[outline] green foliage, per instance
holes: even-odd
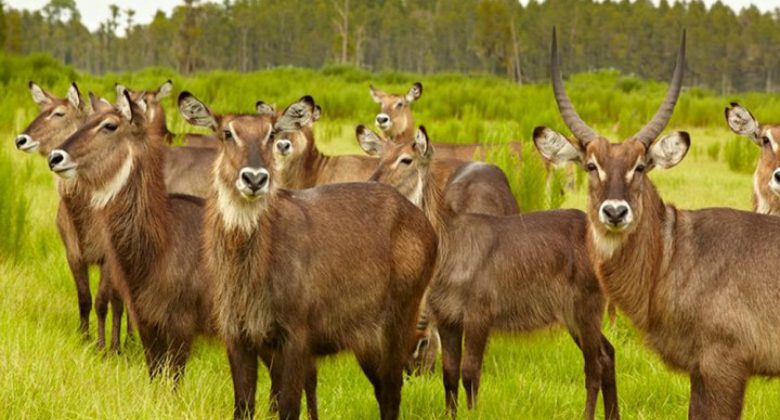
[[[17,166],[6,149],[0,147],[0,261],[7,260],[17,260],[27,247],[27,233],[28,213],[30,206],[30,202],[25,191],[25,183],[29,181],[31,174],[31,165]]]
[[[743,173],[753,173],[756,167],[757,160],[760,152],[758,148],[750,141],[742,137],[733,137],[725,144],[724,151],[725,160],[730,170]]]
[[[721,149],[721,143],[719,142],[714,142],[707,147],[707,155],[711,160],[716,161],[717,161],[720,155]]]

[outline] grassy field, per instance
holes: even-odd
[[[77,332],[77,309],[74,286],[54,224],[57,201],[54,179],[40,156],[25,155],[14,150],[11,139],[34,115],[34,108],[21,79],[0,80],[7,88],[0,125],[0,193],[0,237],[2,256],[0,263],[0,418],[226,418],[232,413],[232,387],[225,352],[219,342],[198,341],[180,389],[174,393],[171,382],[148,380],[139,341],[136,337],[119,356],[99,354],[90,342],[84,343]],[[461,410],[461,418],[577,419],[584,406],[584,379],[581,355],[565,331],[553,330],[522,336],[494,333],[486,355],[479,405],[475,411]],[[721,117],[727,98],[684,96],[675,128],[689,128],[694,146],[686,160],[676,168],[651,174],[663,197],[683,208],[721,206],[750,209],[751,174],[744,172],[756,154],[748,147],[732,153],[727,151],[748,142],[729,133]],[[317,75],[332,84],[334,92],[309,80],[257,87],[253,82],[264,78],[305,77],[313,72],[293,69],[250,76],[202,75],[186,80],[172,74],[179,89],[186,88],[216,102],[215,110],[249,110],[257,98],[284,104],[306,93],[320,94],[325,115],[315,128],[322,150],[333,153],[358,153],[353,133],[355,123],[371,121],[376,111],[366,92],[366,74],[344,72]],[[430,86],[464,85],[461,90],[439,91],[432,87],[418,106],[421,121],[431,128],[432,138],[464,141],[470,138],[529,141],[532,125],[548,124],[561,129],[561,123],[550,110],[551,97],[548,86],[529,86],[520,91],[550,96],[537,107],[516,105],[532,99],[512,99],[510,93],[489,98],[479,96],[482,87],[496,93],[489,80],[436,76]],[[619,315],[614,325],[605,324],[605,333],[616,347],[619,396],[622,414],[627,419],[681,419],[687,416],[688,384],[686,375],[669,371],[642,343],[642,337]],[[322,418],[373,419],[379,415],[370,386],[350,354],[321,359],[318,391]],[[616,119],[597,118],[597,127],[624,135],[638,128],[639,116],[653,111],[649,105],[632,114],[630,104],[643,96],[656,107],[663,86],[641,82],[637,88],[622,89],[615,75],[606,74],[596,87],[573,90],[574,100],[585,98],[588,91],[596,92]],[[402,418],[443,418],[444,397],[439,370],[435,376],[409,378],[403,389]],[[777,382],[758,379],[750,381],[744,418],[771,419],[780,418]],[[75,74],[64,76],[80,78],[84,93],[89,88],[108,95],[116,78],[132,86],[153,87],[165,80],[165,71],[153,71],[149,74],[108,76],[100,79]],[[268,375],[262,370],[258,387],[259,417],[267,410]],[[584,208],[585,192],[580,189],[567,194],[562,207]],[[401,90],[415,75],[382,75],[377,77]],[[64,94],[66,83],[63,76],[55,73],[41,84],[55,86],[55,93]],[[758,95],[748,95],[749,100],[766,108],[758,116],[768,114],[776,102]],[[185,128],[178,116],[169,111],[170,126],[179,131]],[[707,104],[715,109],[698,120],[694,113]],[[595,116],[599,108],[585,103],[583,116]],[[522,169],[508,173],[517,186]],[[741,155],[734,166],[728,162],[736,153]],[[338,88],[348,86],[349,92],[338,93]],[[48,74],[33,68],[32,75]],[[587,81],[592,75],[581,75],[579,80]]]

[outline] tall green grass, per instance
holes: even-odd
[[[743,137],[733,137],[726,142],[724,149],[724,158],[730,170],[743,173],[750,173],[754,172],[760,152],[760,150],[754,143]]]

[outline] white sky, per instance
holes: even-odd
[[[82,21],[90,30],[94,30],[110,16],[108,4],[117,4],[123,10],[131,8],[137,12],[134,18],[136,23],[149,23],[158,9],[163,10],[168,16],[175,6],[181,4],[182,0],[156,0],[152,1],[144,0],[139,1],[125,0],[76,0],[77,6],[82,16]],[[754,4],[764,11],[780,8],[780,0],[720,0],[737,11],[750,4]],[[49,0],[4,0],[5,4],[17,9],[21,8],[35,10],[42,8]],[[717,0],[704,0],[709,6]],[[525,4],[528,0],[519,0]]]

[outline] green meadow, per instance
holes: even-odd
[[[191,131],[174,110],[175,95],[188,89],[218,112],[251,112],[259,99],[282,106],[310,93],[323,108],[323,117],[315,126],[316,141],[326,153],[359,153],[354,136],[355,124],[372,124],[377,108],[368,95],[369,82],[387,91],[403,92],[417,79],[424,83],[424,95],[414,106],[417,122],[425,124],[433,141],[501,143],[514,140],[524,143],[522,163],[513,161],[503,152],[490,157],[504,168],[525,211],[561,206],[583,209],[586,201],[582,175],[557,171],[550,191],[566,190],[564,195],[547,192],[544,168],[530,142],[534,126],[545,125],[566,132],[557,113],[549,84],[518,86],[492,76],[443,74],[428,76],[400,73],[370,73],[346,67],[330,67],[318,71],[286,68],[247,74],[214,72],[183,77],[165,68],[97,77],[74,72],[43,56],[17,58],[0,56],[0,139],[0,350],[0,417],[42,419],[55,418],[212,419],[232,415],[232,386],[224,347],[214,340],[198,341],[178,391],[169,380],[148,380],[139,339],[130,340],[119,355],[100,353],[94,346],[95,318],[92,314],[92,340],[84,342],[77,331],[78,317],[75,288],[53,220],[58,200],[54,179],[41,156],[16,152],[12,139],[35,117],[37,110],[26,87],[30,78],[60,97],[64,95],[71,80],[77,81],[84,96],[90,90],[113,101],[115,81],[137,89],[152,89],[170,78],[174,83],[176,94],[166,102],[168,125],[173,132]],[[752,172],[758,149],[747,140],[731,134],[724,122],[723,107],[737,99],[763,121],[780,118],[780,98],[754,93],[723,97],[693,87],[684,92],[669,128],[689,130],[694,146],[682,164],[668,171],[657,170],[651,175],[664,198],[682,208],[725,206],[751,210]],[[478,408],[468,412],[461,391],[461,419],[572,419],[581,416],[585,398],[582,356],[565,331],[554,329],[526,335],[493,334],[486,354]],[[688,381],[686,374],[670,371],[644,344],[641,336],[620,313],[614,323],[604,322],[604,332],[616,348],[620,412],[626,419],[681,419],[687,417]],[[609,72],[574,75],[566,84],[581,116],[614,140],[632,135],[651,116],[662,99],[667,85]],[[320,359],[318,392],[321,418],[365,419],[379,416],[371,387],[350,354]],[[444,418],[444,396],[439,369],[434,376],[408,378],[403,389],[402,419]],[[747,392],[744,417],[752,419],[780,419],[779,387],[775,381],[752,379]],[[263,369],[259,375],[258,418],[267,413],[268,376]],[[92,271],[93,295],[97,284],[97,271]]]

